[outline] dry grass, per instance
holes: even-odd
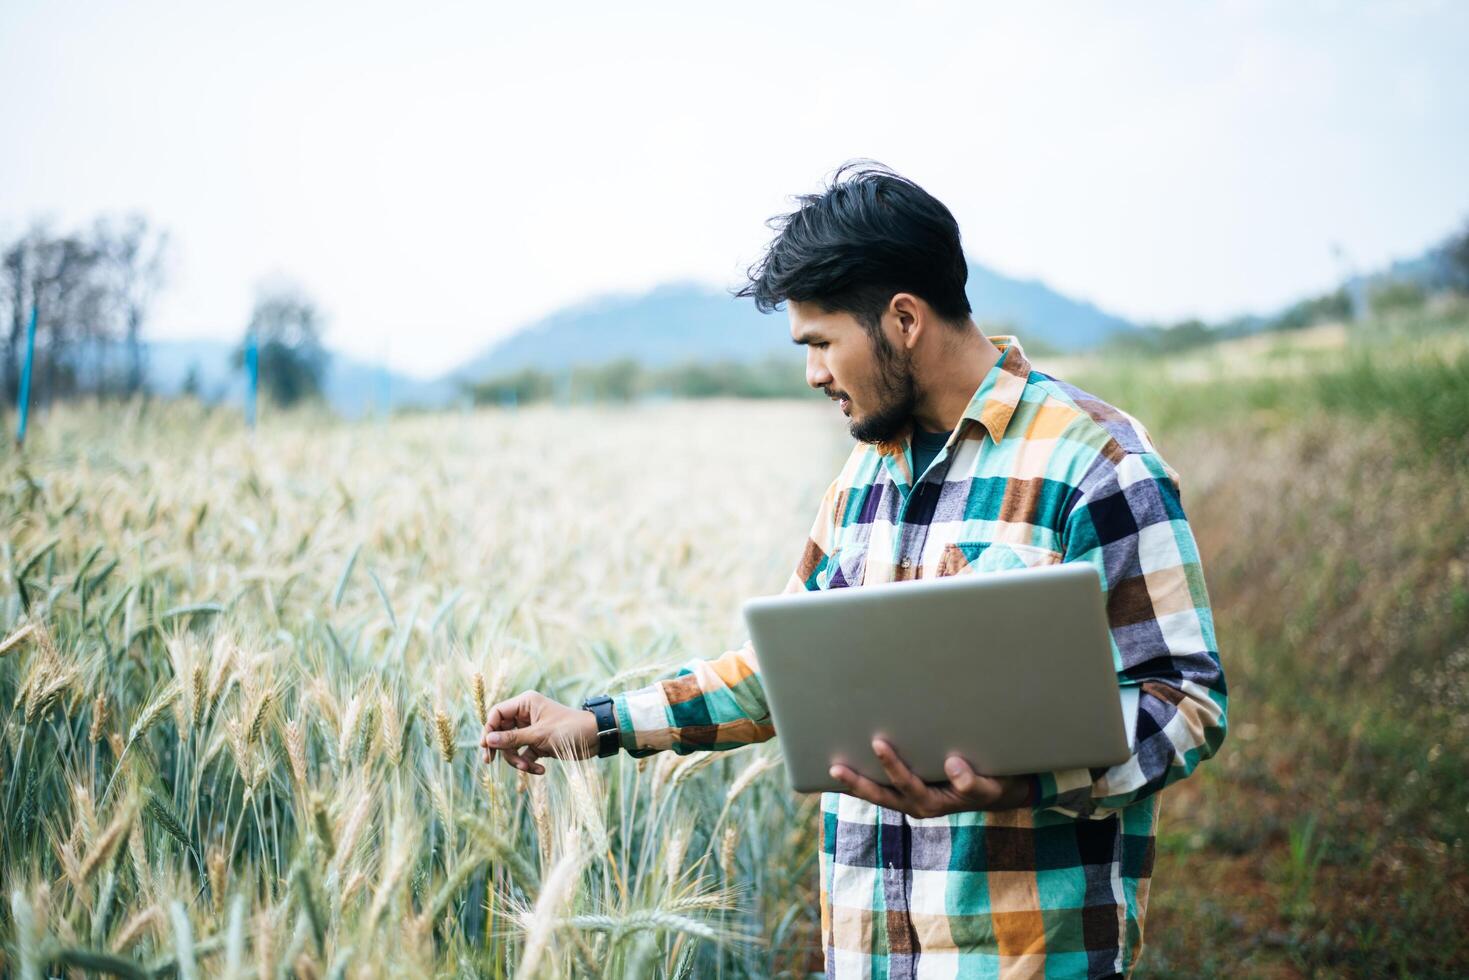
[[[0,870],[9,902],[7,971],[25,977],[72,969],[287,972],[303,975],[702,975],[715,967],[758,976],[815,950],[814,857],[803,835],[730,832],[741,824],[812,830],[811,804],[791,797],[770,765],[771,745],[722,756],[558,766],[528,791],[504,765],[486,771],[473,749],[488,702],[532,686],[572,701],[738,642],[737,600],[782,586],[820,491],[845,449],[839,426],[802,406],[706,405],[696,410],[524,411],[323,428],[307,419],[282,419],[250,438],[228,417],[184,408],[56,412],[35,429],[38,440],[0,469],[7,532],[0,557],[0,704],[5,704]],[[751,895],[776,892],[807,910],[795,918]]]

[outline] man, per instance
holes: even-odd
[[[807,347],[807,382],[838,401],[858,445],[826,492],[787,591],[826,589],[1073,561],[1093,564],[1103,584],[1119,684],[1140,688],[1134,756],[1118,766],[999,777],[978,774],[959,756],[946,759],[947,784],[928,785],[915,778],[893,746],[873,741],[891,789],[838,765],[831,772],[848,791],[823,794],[822,925],[828,975],[835,977],[1102,977],[1130,974],[1141,952],[1160,790],[1186,776],[1220,748],[1226,729],[1226,689],[1197,548],[1180,503],[1178,480],[1137,420],[1083,391],[1031,368],[1014,336],[987,337],[975,326],[964,290],[967,272],[957,225],[947,208],[915,184],[883,168],[867,164],[844,167],[822,193],[801,197],[798,210],[774,223],[778,234],[742,292],[766,312],[786,302],[794,341]],[[482,741],[486,762],[498,751],[516,768],[536,774],[558,736],[591,753],[718,750],[767,739],[774,735],[754,651],[748,644],[715,660],[694,662],[650,685],[575,710],[529,691],[494,707]],[[837,675],[842,669],[841,650],[815,650]]]

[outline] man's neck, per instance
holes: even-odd
[[[949,432],[957,426],[974,394],[1000,357],[1000,351],[970,319],[964,331],[945,345],[937,345],[925,355],[926,362],[919,367],[919,376],[923,378],[919,400],[913,412],[913,420],[918,427],[931,432]]]

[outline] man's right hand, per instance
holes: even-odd
[[[537,692],[527,691],[495,705],[490,711],[481,740],[483,762],[489,764],[498,750],[508,764],[522,771],[539,775],[546,771],[536,760],[560,752],[573,758],[587,758],[596,755],[598,742],[596,718],[591,711],[564,705]]]

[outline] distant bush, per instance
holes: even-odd
[[[649,391],[684,398],[736,397],[743,398],[796,398],[810,396],[814,391],[806,384],[804,366],[800,361],[771,358],[760,362],[751,363],[729,362],[695,362],[663,369],[651,377]]]
[[[475,404],[512,405],[549,399],[554,389],[554,382],[550,375],[533,369],[525,369],[518,372],[489,378],[468,386],[466,390]]]
[[[1248,376],[1191,383],[1175,382],[1149,366],[1123,360],[1104,362],[1069,380],[1137,417],[1153,432],[1227,426],[1260,413],[1286,419],[1314,411],[1348,414],[1370,420],[1381,418],[1404,423],[1417,446],[1434,453],[1450,445],[1469,447],[1469,350],[1451,356],[1435,351],[1396,355],[1383,349],[1363,350],[1336,364],[1324,364],[1305,376]]]
[[[1406,280],[1391,280],[1372,287],[1369,296],[1369,303],[1372,313],[1378,317],[1393,313],[1420,309],[1427,300],[1427,292],[1421,284]]]
[[[1463,294],[1469,295],[1469,220],[1462,229],[1447,239],[1438,251],[1445,287]]]
[[[1270,329],[1283,330],[1300,329],[1325,322],[1351,319],[1352,311],[1351,297],[1345,286],[1332,292],[1297,302],[1268,324]]]
[[[1121,332],[1112,335],[1104,345],[1104,350],[1113,353],[1134,355],[1138,354],[1161,355],[1176,353],[1212,343],[1218,339],[1212,329],[1201,321],[1196,319],[1165,327],[1149,327],[1141,330]]]
[[[1455,359],[1435,352],[1392,363],[1368,352],[1357,353],[1343,368],[1316,376],[1314,395],[1327,410],[1354,414],[1367,418],[1385,416],[1405,422],[1423,448],[1433,451],[1464,442],[1469,431],[1469,351],[1462,351]]]
[[[703,398],[725,397],[748,398],[797,398],[811,395],[801,362],[788,359],[773,358],[758,362],[695,362],[650,370],[629,358],[595,366],[581,367],[555,374],[533,369],[495,376],[467,386],[467,393],[476,404],[524,404],[551,400],[575,402],[628,402],[642,397]]]
[[[589,400],[595,401],[628,402],[640,395],[646,382],[643,369],[637,361],[630,359],[619,359],[603,365],[575,369],[570,376],[570,394],[573,401]]]

